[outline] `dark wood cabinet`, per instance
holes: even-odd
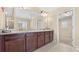
[[[38,48],[44,45],[44,32],[38,32]]]
[[[1,34],[0,39],[0,52],[3,52],[4,50],[4,38]]]
[[[48,32],[51,34],[49,34],[50,38],[49,36],[50,39],[50,43],[51,42],[53,41],[53,31]]]
[[[6,32],[4,35],[0,35],[0,52],[26,52],[24,51],[29,52],[33,51],[38,48],[39,48],[44,45],[48,43],[53,41],[53,31],[43,31],[39,32],[34,32],[20,33],[16,33],[12,34],[14,33],[10,34],[6,34]]]
[[[26,51],[28,52],[35,51],[33,50],[37,49],[37,33],[36,32],[32,32],[30,33],[26,33]]]
[[[5,51],[8,52],[24,52],[25,50],[25,34],[9,34],[11,35],[6,35],[5,38]]]
[[[47,44],[50,40],[49,36],[51,35],[49,35],[50,33],[51,32],[47,31],[45,33],[45,44]]]

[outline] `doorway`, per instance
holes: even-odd
[[[58,41],[59,43],[63,43],[69,45],[71,45],[72,47],[73,43],[73,39],[74,41],[73,36],[74,32],[73,31],[73,13],[72,12],[74,11],[71,10],[69,11],[67,11],[63,13],[60,15],[59,14],[60,17],[58,19],[58,34],[57,38],[58,36]],[[66,14],[66,12],[70,13],[71,14]]]
[[[66,44],[72,45],[72,40],[73,42],[72,37],[72,17],[70,15],[69,17],[61,19],[59,19],[59,38],[60,40],[59,41]]]

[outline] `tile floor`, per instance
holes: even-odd
[[[52,41],[51,43],[47,44],[44,46],[34,51],[35,52],[78,52],[78,50],[77,50],[72,46],[62,43],[57,44],[59,45],[54,45]]]

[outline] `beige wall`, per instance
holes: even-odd
[[[56,15],[55,15],[52,13],[50,13],[48,17],[48,27],[52,30],[54,30],[54,39],[56,42],[57,38],[57,19]]]
[[[5,17],[3,12],[1,8],[0,9],[0,29],[3,29],[5,26]]]
[[[76,44],[75,42],[76,46],[78,46],[79,48],[79,8],[75,8],[75,18],[76,16],[75,22],[76,20],[75,26],[76,24],[75,29],[75,36],[76,40],[75,38]]]

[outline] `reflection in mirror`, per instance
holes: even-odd
[[[42,16],[41,17],[41,12],[40,14],[41,10],[40,11],[40,12],[35,12],[37,11],[29,10],[33,8],[27,9],[22,9],[18,7],[6,7],[4,8],[5,20],[5,29],[9,29],[7,30],[11,29],[19,31],[23,31],[34,30],[43,30],[45,28],[44,24],[44,20]],[[46,15],[48,14],[43,13]]]

